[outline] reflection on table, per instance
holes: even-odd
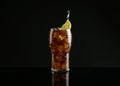
[[[60,73],[52,72],[52,86],[69,86],[69,72],[64,73]]]

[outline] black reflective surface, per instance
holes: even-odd
[[[52,86],[69,86],[69,72],[64,73],[60,73],[52,72]]]
[[[120,85],[119,83],[120,77],[120,68],[70,68],[70,71],[66,73],[53,73],[50,68],[0,68],[0,75],[1,83],[4,83],[5,86],[6,84],[13,85],[17,85],[15,86],[21,85],[21,86],[25,85],[30,86],[28,85],[37,86],[35,85],[40,86],[79,86],[90,85],[94,86],[103,85],[113,85],[117,84],[117,86]]]

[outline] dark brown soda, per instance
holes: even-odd
[[[68,71],[69,69],[69,55],[71,47],[71,43],[69,41],[69,36],[67,30],[61,30],[57,28],[53,28],[50,32],[49,39],[49,44],[52,56],[52,63],[51,61],[52,66],[52,70],[55,71]],[[71,33],[70,34],[71,36]]]

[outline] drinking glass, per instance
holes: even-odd
[[[51,28],[49,34],[49,45],[51,53],[52,58],[51,61],[51,70],[57,72],[64,72],[69,71],[69,63],[70,65],[69,56],[71,48],[71,46],[72,42],[71,44],[72,37],[71,30],[62,30],[58,27],[59,28]]]

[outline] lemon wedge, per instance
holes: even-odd
[[[65,23],[62,25],[61,30],[66,30],[71,29],[72,25],[69,19],[67,19]]]

